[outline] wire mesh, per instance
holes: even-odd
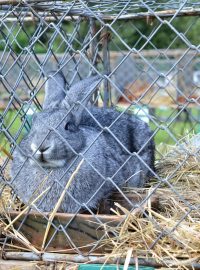
[[[90,17],[95,17],[104,18],[109,19],[109,15],[111,15],[119,17],[134,14],[137,16],[144,16],[146,12],[151,15],[155,16],[156,12],[163,11],[165,15],[167,10],[170,15],[171,11],[179,11],[184,10],[184,12],[193,12],[194,10],[199,11],[199,0],[183,1],[134,1],[129,0],[129,1],[120,0],[122,1],[84,1],[52,1],[48,2],[41,0],[37,1],[29,1],[28,5],[31,9],[39,11],[43,11],[48,12],[48,11],[58,13],[67,12],[69,16],[80,15]],[[27,10],[27,4],[19,1],[12,1],[11,6],[9,1],[5,0],[2,3],[2,14],[8,15],[6,10],[10,10],[12,13],[12,6],[16,4],[16,10],[25,11]]]
[[[193,266],[199,263],[198,251],[200,247],[193,240],[184,242],[180,236],[183,230],[186,235],[191,227],[195,238],[199,227],[199,202],[193,198],[194,194],[190,188],[194,188],[198,198],[199,145],[198,138],[199,128],[200,65],[198,28],[199,22],[199,1],[50,1],[14,1],[10,2],[5,0],[1,6],[0,17],[0,147],[1,211],[3,232],[0,243],[6,258],[13,258],[13,251],[28,251],[40,256],[45,252],[74,253],[84,256],[89,254],[114,252],[113,256],[124,257],[131,247],[135,253],[132,257],[147,258],[140,263],[150,265],[155,258],[154,265],[181,265],[181,258],[184,266]],[[67,149],[71,156],[66,156],[67,165],[62,165],[60,169],[46,165],[37,158],[37,154],[52,137],[53,132],[57,146],[62,141],[64,145],[53,153],[55,160]],[[73,100],[81,84],[73,85],[97,73],[100,79],[89,93],[84,93],[79,100]],[[77,181],[73,189],[70,180],[74,172],[79,174],[77,167],[82,160],[87,169],[82,170],[82,185]],[[81,148],[82,139],[77,130],[76,121],[82,121],[75,115],[83,111],[86,121],[81,129],[85,135],[84,147]],[[48,83],[53,87],[53,102],[57,102],[51,115],[51,108],[44,109],[44,104],[49,102],[47,93]],[[150,155],[149,149],[153,150],[153,139],[155,143],[156,169],[146,156]],[[142,182],[143,173],[153,178],[139,189],[136,181]],[[14,162],[19,162],[17,173],[11,177],[10,168]],[[130,128],[133,139],[131,150],[126,143]],[[64,135],[71,127],[74,141]],[[82,201],[77,194],[81,191],[87,195]],[[34,136],[39,138],[39,142],[36,146],[31,140]],[[127,244],[123,250],[115,248],[121,245],[121,241]],[[146,137],[147,124],[153,132]],[[64,77],[64,85],[58,81],[60,74]],[[98,179],[92,183],[86,180],[91,177]],[[125,234],[137,237],[135,242]],[[28,173],[26,182],[19,182]],[[135,188],[128,186],[131,181],[135,183]],[[43,116],[37,122],[36,113]],[[70,260],[77,260],[76,256],[71,255]],[[36,237],[35,231],[39,231],[40,238]],[[35,229],[28,233],[26,227]],[[90,88],[92,82],[84,86]],[[175,149],[166,154],[169,148]],[[102,157],[106,162],[101,164]],[[106,192],[100,192],[106,187]],[[52,198],[52,191],[56,194]],[[173,207],[177,212],[173,214]],[[108,244],[110,238],[114,239]]]

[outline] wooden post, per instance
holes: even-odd
[[[103,56],[103,60],[104,72],[107,76],[110,72],[110,61],[109,44],[110,34],[105,26],[102,32],[102,42]],[[104,98],[103,103],[104,107],[108,107],[109,106],[111,101],[111,97],[110,95],[111,93],[110,84],[108,80],[104,80]]]

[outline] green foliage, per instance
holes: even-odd
[[[84,41],[86,35],[89,27],[88,21],[84,20],[78,25],[71,22],[64,22],[59,29],[52,27],[48,27],[44,24],[41,28],[41,25],[34,22],[29,23],[25,23],[21,25],[17,22],[13,24],[8,22],[5,27],[1,27],[0,34],[0,50],[5,50],[9,51],[11,49],[18,54],[27,49],[31,52],[38,53],[46,53],[49,49],[56,53],[62,53],[69,49],[76,50],[80,50]],[[71,47],[68,47],[70,43]]]
[[[188,44],[186,43],[185,38],[182,38],[181,35],[185,36],[188,41],[192,44],[196,46],[200,43],[200,35],[198,35],[200,24],[200,19],[197,17],[177,17],[172,20],[168,19],[162,25],[157,19],[147,20],[141,20],[117,21],[113,26],[115,30],[122,39],[123,41],[127,43],[129,47],[138,49],[164,49],[168,48],[173,49],[183,48],[187,48]],[[117,35],[113,35],[112,38],[111,49],[116,50],[120,49],[122,50],[127,49],[122,43]]]
[[[156,48],[161,49],[172,48],[170,49],[185,48],[189,47],[186,40],[190,43],[197,46],[200,44],[200,35],[198,34],[200,26],[200,19],[197,17],[178,17],[171,20],[170,18],[165,20],[165,23],[161,24],[157,19],[147,20],[148,19],[132,20],[117,20],[110,28],[111,38],[110,49],[115,51],[128,49],[123,43],[124,41],[130,48],[143,49],[152,49]],[[22,26],[19,22],[11,23],[7,23],[7,25],[1,28],[0,35],[0,50],[9,49],[8,43],[16,53],[19,53],[28,47],[36,53],[44,53],[50,49],[56,53],[61,53],[69,49],[68,42],[72,45],[70,49],[75,50],[80,50],[84,43],[84,39],[89,30],[89,21],[84,19],[78,24],[72,22],[63,22],[57,32],[57,28],[38,25],[37,22],[24,23]],[[117,35],[112,31],[112,27],[116,31]],[[101,26],[97,23],[97,28]],[[183,34],[185,38],[180,37]],[[177,35],[176,31],[181,34]]]

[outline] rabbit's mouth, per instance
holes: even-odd
[[[48,160],[45,159],[45,158],[41,158],[43,159],[38,160],[38,163],[44,168],[60,168],[65,166],[66,165],[66,161],[62,159]]]
[[[66,161],[62,159],[58,160],[57,159],[53,160],[43,160],[42,162],[40,161],[41,166],[44,168],[60,168],[65,166],[66,165]]]
[[[64,159],[52,159],[48,158],[43,155],[37,156],[35,155],[33,160],[32,156],[30,159],[30,163],[33,165],[37,165],[38,163],[41,167],[46,168],[60,168],[66,166],[66,160]]]

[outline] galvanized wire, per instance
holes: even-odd
[[[102,103],[105,107],[111,104],[116,106],[120,104],[120,98],[126,103],[126,108],[119,114],[119,118],[133,107],[139,110],[138,114],[149,122],[153,129],[152,137],[156,137],[162,131],[165,137],[161,143],[173,142],[179,144],[179,135],[174,127],[180,119],[185,117],[190,125],[188,131],[184,130],[184,134],[199,131],[199,99],[200,75],[198,70],[200,64],[199,53],[199,44],[191,41],[189,35],[194,25],[198,21],[198,17],[193,17],[189,24],[184,26],[184,30],[179,31],[174,22],[180,16],[193,12],[189,15],[198,15],[200,1],[80,1],[47,1],[8,1],[4,0],[0,12],[0,43],[1,47],[0,56],[0,103],[2,107],[0,117],[0,136],[2,143],[1,147],[6,148],[12,156],[14,149],[20,148],[19,142],[31,128],[30,113],[40,111],[44,94],[45,77],[50,70],[62,71],[69,87],[79,80],[93,74],[103,74],[104,82],[104,92],[96,95],[94,99],[96,103],[100,102],[100,96],[104,97]],[[190,153],[185,149],[185,158],[166,178],[162,177],[145,163],[140,155],[144,147],[148,144],[150,139],[144,142],[140,149],[133,153],[128,150],[112,131],[112,127],[117,122],[118,118],[108,127],[102,127],[84,104],[78,104],[84,107],[99,128],[98,134],[90,146],[94,145],[105,131],[114,139],[129,156],[112,177],[105,178],[84,155],[89,149],[82,153],[77,153],[73,150],[76,157],[71,166],[82,156],[91,168],[102,180],[102,184],[91,197],[89,201],[83,204],[74,199],[80,207],[66,225],[50,222],[55,231],[44,245],[45,252],[54,240],[58,232],[63,232],[67,241],[76,253],[82,254],[81,250],[68,235],[72,222],[83,207],[87,210],[100,226],[105,226],[94,210],[88,207],[89,203],[96,195],[101,187],[108,181],[124,198],[132,210],[138,208],[152,223],[162,233],[152,242],[151,249],[165,235],[171,235],[174,241],[178,241],[172,233],[193,210],[199,210],[199,205],[193,205],[185,199],[171,182],[173,176],[188,160]],[[137,204],[131,202],[121,187],[117,186],[113,179],[122,168],[133,156],[142,162],[151,172],[157,181],[151,191],[144,200]],[[188,210],[171,230],[160,228],[156,220],[148,215],[144,209],[144,205],[163,185],[168,186],[178,199],[184,203]],[[3,155],[0,165],[1,195],[7,186],[13,187],[16,178],[10,179],[6,171],[9,166],[9,156]],[[158,115],[157,111],[168,105],[162,103],[155,105],[152,101],[160,92],[172,101],[169,105],[170,113],[163,117]],[[166,26],[172,36],[164,48],[160,48],[154,39]],[[148,31],[144,33],[140,26],[133,18],[146,18],[150,16],[154,17],[155,24],[147,23]],[[141,94],[130,99],[125,91],[130,83],[135,92],[144,81],[146,84]],[[123,30],[127,27],[132,28],[139,37],[131,43],[127,40],[129,33]],[[66,139],[58,132],[58,128],[70,113],[69,111],[58,125],[51,129],[70,147]],[[31,207],[48,221],[50,216],[40,210],[40,204]],[[91,249],[90,253],[108,236],[106,231]],[[9,240],[9,236],[0,241],[4,250]],[[26,218],[31,210],[29,210],[17,230],[20,232]],[[181,43],[182,49],[173,49],[178,39]],[[163,158],[163,153],[158,150],[156,154],[159,158]],[[64,185],[60,183],[61,178],[54,181],[64,189]],[[32,152],[28,158],[37,163]],[[41,146],[49,134],[39,142]],[[198,148],[194,155],[199,156]],[[179,98],[183,98],[184,102],[180,103]],[[153,96],[148,96],[153,89]],[[45,169],[38,165],[45,174]],[[67,191],[66,196],[73,196]],[[146,50],[147,45],[152,49]],[[45,122],[40,123],[45,126]],[[23,170],[23,165],[19,171]]]

